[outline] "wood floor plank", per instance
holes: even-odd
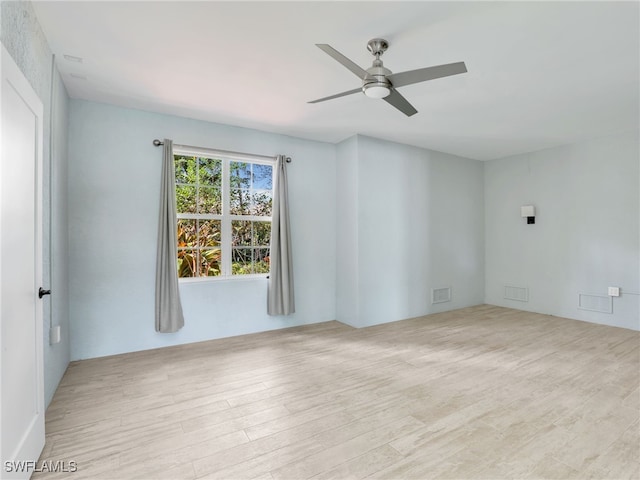
[[[41,461],[77,461],[75,474],[35,472],[33,479],[234,479],[433,479],[571,478],[640,479],[640,332],[486,305],[473,307],[361,329],[331,322],[70,363],[46,414],[47,438]]]
[[[181,436],[165,438],[163,442],[157,441],[147,445],[141,445],[121,453],[119,461],[120,468],[126,471],[128,475],[143,477],[146,474],[151,477],[155,478],[150,472],[173,469],[183,465],[189,465],[195,477],[195,469],[193,469],[193,462],[209,456],[213,453],[227,450],[236,446],[246,444],[249,440],[242,430],[223,435],[211,435],[209,439],[198,435],[185,434]]]
[[[308,456],[302,461],[292,462],[282,467],[271,471],[272,476],[276,479],[309,478],[366,453],[422,426],[421,422],[410,416],[395,420],[367,432]]]
[[[640,462],[638,462],[639,453],[637,438],[640,431],[640,424],[637,422],[628,427],[623,434],[610,445],[606,450],[599,452],[598,456],[584,471],[584,477],[593,478],[631,478],[635,479],[640,478]]]
[[[402,459],[402,455],[387,444],[381,446],[368,451],[361,455],[330,469],[311,477],[314,480],[345,480],[343,479],[356,480],[363,479]]]

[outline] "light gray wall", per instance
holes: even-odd
[[[359,186],[358,163],[358,136],[353,136],[337,145],[336,150],[337,165],[336,178],[337,212],[336,237],[337,241],[336,248],[336,304],[337,320],[352,326],[359,326],[359,284],[358,215],[359,206],[358,199]]]
[[[68,251],[67,204],[66,198],[68,98],[66,90],[56,69],[52,78],[52,54],[30,2],[4,1],[0,3],[0,40],[21,70],[43,103],[44,110],[43,229],[43,277],[46,287],[51,287],[52,295],[43,299],[45,405],[49,404],[69,362],[70,350],[68,312],[68,273],[66,268]],[[61,327],[61,343],[49,345],[50,322]],[[53,110],[50,102],[53,81]],[[50,130],[53,136],[50,149]]]
[[[338,238],[346,238],[348,242],[338,245],[338,278],[348,278],[346,292],[338,292],[337,319],[358,328],[482,303],[484,296],[484,228],[483,163],[476,161],[358,135],[356,142],[350,139],[338,146],[338,195],[343,198],[354,198],[357,203],[355,214],[352,205],[340,205],[338,216]],[[452,299],[449,303],[431,304],[431,288],[452,287]],[[357,261],[347,261],[355,251]]]
[[[640,294],[639,171],[640,157],[638,132],[631,132],[585,142],[487,162],[485,168],[486,226],[486,303],[640,330]],[[622,287],[622,296],[613,300],[613,314],[578,309],[578,293],[607,295],[607,286]],[[529,302],[524,302],[504,299],[504,285],[529,288]],[[529,204],[536,206],[536,224],[528,225],[520,215],[520,206]]]
[[[333,145],[245,129],[77,100],[71,100],[69,186],[70,255],[69,264],[73,360],[237,335],[335,319],[336,197],[335,149]],[[294,159],[288,166],[296,301],[296,314],[286,317],[269,317],[266,313],[266,279],[240,279],[182,283],[180,288],[185,317],[185,328],[174,334],[161,334],[154,331],[154,291],[157,221],[160,184],[161,150],[152,145],[153,138],[172,138],[175,143],[265,155],[286,154]]]

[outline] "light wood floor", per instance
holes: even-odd
[[[587,478],[638,479],[640,448],[639,414],[640,336],[638,332],[485,305],[358,330],[335,322],[71,363],[46,414],[47,442],[41,460],[74,460],[79,468],[75,474],[36,474],[33,478],[108,479],[182,479],[205,478],[232,479],[459,478]]]

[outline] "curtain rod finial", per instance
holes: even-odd
[[[287,162],[285,163],[291,163],[292,161],[291,157],[286,157],[285,161]]]
[[[153,145],[155,146],[159,146],[163,145],[163,142],[161,140],[155,139],[153,141]]]

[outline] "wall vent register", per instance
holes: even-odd
[[[504,287],[504,299],[519,301],[524,302],[528,302],[529,298],[529,293],[527,287],[522,287],[506,285]]]
[[[598,295],[582,293],[578,293],[578,309],[603,313],[612,314],[613,312],[613,301],[611,296],[605,295]]]
[[[451,287],[445,287],[441,288],[436,288],[431,290],[431,296],[432,304],[443,303],[451,301],[452,296],[451,293]]]

